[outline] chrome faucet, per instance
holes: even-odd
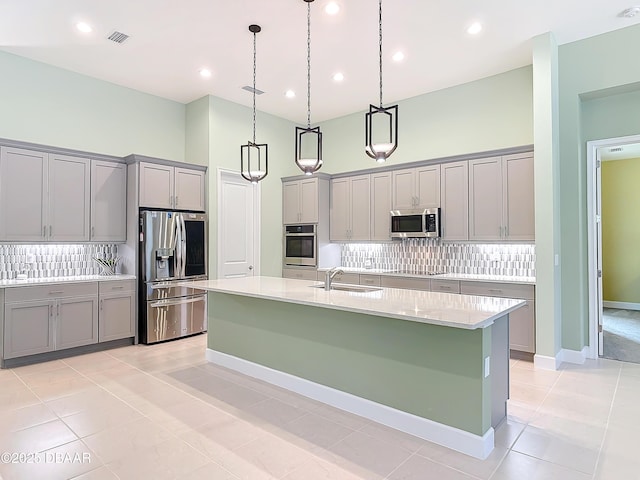
[[[331,283],[333,279],[336,275],[344,273],[343,270],[338,267],[333,267],[325,272],[325,280],[324,289],[328,291],[331,289]]]

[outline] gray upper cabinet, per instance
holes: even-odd
[[[195,170],[184,168],[175,167],[175,172],[174,176],[175,182],[175,195],[174,204],[175,208],[182,210],[201,211],[205,211],[205,172],[199,170]]]
[[[174,188],[174,167],[165,165],[140,162],[140,179],[139,202],[140,207],[157,208],[169,209],[173,208]]]
[[[371,202],[370,175],[361,175],[359,176],[339,178],[331,181],[330,220],[330,241],[359,241],[370,240],[371,214]]]
[[[0,154],[0,241],[89,241],[90,201],[90,163],[88,159],[6,147],[2,147]]]
[[[126,242],[126,164],[93,160],[91,164],[91,232],[90,237],[91,241],[110,242]]]
[[[440,185],[441,167],[438,163],[437,165],[430,165],[408,169],[396,170],[392,172],[393,183],[392,206],[394,210],[405,210],[427,208],[435,208],[440,206]]]
[[[90,160],[82,158],[53,154],[49,154],[49,170],[48,175],[49,197],[47,240],[59,242],[72,241],[88,241],[90,230]]]
[[[308,224],[318,223],[319,213],[319,198],[318,177],[308,178],[309,179],[287,181],[283,183],[283,224],[295,224],[299,223]]]
[[[371,240],[380,241],[391,241],[390,230],[390,216],[392,193],[392,179],[391,172],[371,173]]]
[[[140,162],[139,206],[147,208],[175,209],[197,211],[205,211],[205,172],[200,170],[146,162]]]
[[[441,165],[441,228],[443,240],[455,240],[457,241],[469,239],[468,220],[468,207],[469,201],[468,194],[469,190],[468,181],[468,161],[460,161]]]
[[[533,171],[533,154],[514,155],[473,160],[469,161],[469,239],[483,241],[530,241],[535,239],[534,226],[534,194]]]
[[[46,237],[46,200],[48,169],[48,154],[42,152],[6,147],[0,147],[0,241],[44,241]]]

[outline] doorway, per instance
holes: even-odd
[[[218,169],[218,179],[217,246],[217,278],[228,278],[254,276],[260,275],[260,184],[255,185],[242,178],[239,172],[222,169]]]
[[[640,363],[640,251],[637,247],[640,243],[640,223],[635,219],[640,208],[640,190],[637,185],[640,178],[640,135],[633,136],[588,142],[588,173],[589,283],[590,305],[589,309],[591,358],[602,357],[625,361]]]

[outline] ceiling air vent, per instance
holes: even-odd
[[[610,153],[615,153],[624,151],[623,150],[623,148],[621,147],[612,147],[614,148],[610,148]]]
[[[254,94],[254,88],[250,86],[246,86],[242,87],[242,89]],[[255,89],[255,94],[257,95],[261,95],[265,92],[258,89]]]
[[[110,40],[116,43],[121,44],[125,42],[129,37],[129,35],[127,35],[121,32],[115,31],[112,34],[107,37],[109,41]]]

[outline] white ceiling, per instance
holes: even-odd
[[[209,93],[249,107],[252,95],[240,88],[252,84],[252,36],[247,26],[255,22],[264,28],[257,37],[258,59],[257,88],[266,92],[257,98],[257,109],[300,123],[306,123],[306,3],[302,0],[1,0],[0,5],[0,49],[29,58],[186,104]],[[531,37],[553,30],[559,45],[639,23],[640,17],[624,18],[618,14],[634,4],[630,0],[387,0],[383,1],[384,64],[384,100],[386,104],[531,64]],[[311,3],[312,16],[311,93],[312,123],[367,109],[370,103],[378,104],[378,2],[374,0],[338,0],[342,10],[335,16],[326,15],[323,8],[330,0],[317,0]],[[131,36],[122,46],[105,39],[116,29]],[[81,35],[73,26],[81,19],[95,26],[93,34]],[[466,33],[466,27],[478,19],[485,29],[474,38]],[[391,55],[401,49],[407,57],[400,63],[392,62]],[[214,72],[210,79],[202,79],[197,72],[206,66]],[[336,71],[344,72],[345,79],[340,85],[331,79]],[[283,97],[288,88],[298,92],[294,100]]]

